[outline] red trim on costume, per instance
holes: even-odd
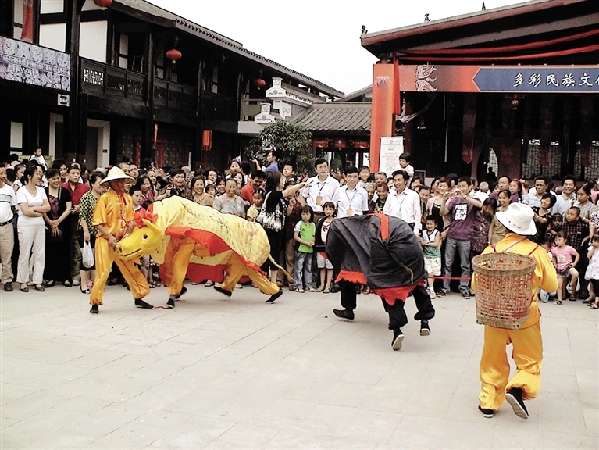
[[[388,240],[389,236],[389,220],[387,215],[380,213],[375,213],[371,215],[377,216],[380,220],[380,227],[381,239],[384,240]]]
[[[335,281],[336,282],[343,281],[347,281],[356,284],[360,284],[367,285],[366,279],[363,273],[359,272],[349,271],[345,270],[341,270]]]
[[[189,262],[186,277],[193,282],[198,283],[205,280],[210,280],[221,284],[224,279],[225,269],[225,265],[211,266],[204,265]],[[166,280],[165,273],[165,264],[159,266],[159,273],[162,280]]]
[[[166,235],[174,237],[190,237],[197,243],[208,249],[211,256],[230,250],[234,251],[220,236],[205,230],[194,229],[189,227],[181,227],[169,226],[166,231]],[[256,271],[263,273],[259,266],[252,262],[246,259],[243,255],[236,253],[240,258],[243,264]]]
[[[425,280],[422,280],[410,286],[402,286],[386,288],[370,288],[371,292],[379,296],[384,299],[387,304],[393,306],[396,300],[400,300],[404,302],[408,296],[416,287],[425,285]]]

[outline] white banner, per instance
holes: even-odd
[[[403,152],[403,137],[381,137],[380,154],[380,171],[386,173],[389,178],[392,173],[400,168],[399,163],[399,157]]]

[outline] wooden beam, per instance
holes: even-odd
[[[543,34],[549,33],[553,33],[557,30],[570,30],[596,25],[599,21],[599,12],[580,17],[562,20],[557,20],[550,23],[543,23],[506,30],[504,29],[474,36],[466,36],[461,38],[439,41],[429,44],[412,46],[408,47],[410,51],[419,50],[428,50],[441,48],[446,49],[477,45],[503,41],[516,38],[525,38],[530,41]],[[455,30],[454,35],[460,32]]]

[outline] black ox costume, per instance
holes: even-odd
[[[385,309],[389,316],[389,329],[394,332],[392,346],[394,350],[400,350],[404,336],[400,328],[408,323],[404,307],[405,301],[409,294],[413,294],[418,311],[413,319],[421,321],[420,335],[425,336],[430,334],[429,320],[433,318],[435,312],[429,295],[425,287],[427,274],[424,268],[424,258],[420,244],[412,229],[401,219],[380,214],[335,219],[332,223],[327,236],[326,252],[338,274],[337,281],[340,285],[342,309],[333,310],[336,316],[353,321],[356,304],[356,285],[360,284],[367,285],[373,293],[381,297]]]

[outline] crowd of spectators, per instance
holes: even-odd
[[[262,213],[271,214],[280,225],[277,229],[266,229],[273,259],[292,274],[292,283],[268,260],[263,267],[272,281],[298,292],[315,291],[327,293],[335,291],[333,268],[324,251],[328,229],[335,218],[372,213],[382,213],[401,218],[413,229],[422,245],[430,278],[428,288],[431,296],[444,295],[453,287],[465,298],[471,297],[470,281],[472,258],[504,237],[507,229],[495,218],[496,211],[505,211],[510,203],[521,202],[533,207],[537,232],[533,239],[547,248],[563,281],[563,290],[555,294],[557,305],[566,297],[583,299],[596,307],[592,285],[585,273],[593,252],[591,243],[599,225],[596,180],[577,186],[577,181],[571,176],[564,177],[560,187],[552,189],[551,180],[539,175],[529,187],[524,181],[501,176],[491,184],[455,174],[434,178],[427,187],[424,180],[415,175],[408,153],[400,156],[397,169],[388,177],[386,173],[371,174],[369,168],[348,166],[343,171],[331,170],[326,159],[316,159],[313,174],[297,174],[293,164],[279,160],[276,152],[269,152],[264,168],[256,161],[233,161],[223,173],[213,169],[193,171],[188,167],[148,167],[141,170],[129,161],[120,162],[118,167],[135,180],[125,186],[138,210],[168,197],[179,196],[221,212],[260,222]],[[82,265],[81,249],[87,242],[93,247],[96,233],[91,220],[95,204],[104,191],[105,170],[90,171],[79,165],[57,160],[48,168],[37,150],[29,162],[3,164],[0,168],[0,253],[4,291],[11,291],[13,279],[25,293],[31,285],[39,292],[60,282],[65,286],[79,286],[82,293],[89,294],[94,280],[94,268]],[[144,259],[144,270],[152,287],[160,284],[158,272],[149,258]],[[123,283],[118,270],[114,270],[108,284]],[[553,298],[547,293],[542,300]],[[458,279],[456,287],[450,279]]]

